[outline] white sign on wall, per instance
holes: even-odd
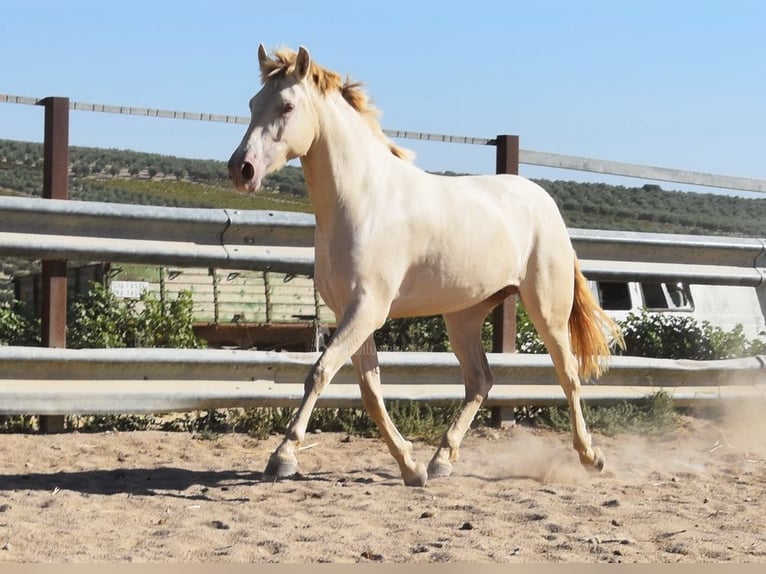
[[[112,281],[110,285],[110,291],[117,297],[128,299],[138,299],[150,286],[149,282],[141,281]]]

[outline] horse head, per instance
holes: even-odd
[[[228,162],[229,175],[238,190],[252,192],[260,188],[263,178],[280,169],[290,160],[305,155],[313,143],[317,131],[312,102],[312,84],[308,77],[317,67],[312,65],[310,53],[302,46],[297,53],[290,51],[277,52],[273,58],[269,56],[261,43],[258,50],[258,56],[263,85],[261,89],[249,102],[251,117],[249,126],[242,140]]]

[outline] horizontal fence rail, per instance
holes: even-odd
[[[0,347],[0,415],[37,413],[44,415],[177,412],[201,409],[264,406],[297,406],[303,394],[303,379],[319,355],[315,353],[260,352],[236,350],[130,349],[90,349],[82,350],[27,347]],[[722,399],[766,399],[766,356],[717,361],[688,361],[616,356],[612,360],[612,367],[597,385],[583,385],[582,398],[590,404],[640,399],[663,390],[681,407]],[[380,357],[384,398],[391,400],[419,400],[446,405],[462,400],[464,392],[459,364],[452,353],[382,353]],[[489,362],[496,379],[485,406],[564,405],[567,399],[557,383],[549,355],[489,354]],[[362,407],[361,398],[352,364],[347,362],[321,396],[319,407]]]
[[[0,197],[0,253],[24,257],[77,260],[89,259],[125,263],[156,263],[176,265],[263,269],[280,272],[312,274],[314,219],[311,215],[286,212],[244,211],[219,209],[176,208],[76,201],[60,201],[35,198]]]
[[[739,177],[621,162],[521,149],[519,153],[519,163],[544,167],[581,171],[718,188],[758,192],[766,192],[766,179]],[[250,118],[244,116],[168,110],[131,106],[87,103],[70,101],[69,109],[79,111],[108,113],[148,117],[249,125]],[[425,141],[479,145],[496,145],[496,139],[399,130],[383,129],[387,137]],[[38,105],[42,102],[41,98],[4,94],[0,94],[0,103]]]
[[[0,197],[0,253],[25,257],[78,260],[88,259],[115,262],[206,266],[268,270],[286,273],[313,275],[314,215],[290,212],[161,207],[78,201],[60,201],[35,198]],[[766,283],[766,240],[759,238],[738,238],[595,230],[570,229],[570,235],[586,276],[597,281],[630,277],[644,281],[682,280],[695,283],[758,286]]]

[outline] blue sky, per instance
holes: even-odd
[[[380,110],[385,128],[484,137],[505,133],[519,134],[522,148],[612,160],[766,179],[766,3],[759,1],[523,1],[360,1],[322,0],[187,2],[6,0],[0,14],[0,93],[38,97],[58,95],[77,101],[228,114],[247,115],[247,100],[259,87],[256,52],[259,41],[269,47],[305,45],[318,63],[364,82]],[[227,160],[245,129],[238,126],[72,112],[70,144],[135,149],[183,156]],[[481,173],[494,171],[494,148],[404,140],[399,143],[417,152],[417,164],[426,169]],[[0,103],[0,138],[42,140],[42,109]],[[606,177],[521,166],[526,176],[609,181]]]

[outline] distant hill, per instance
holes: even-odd
[[[244,209],[274,209],[310,212],[303,175],[299,168],[289,166],[266,178],[263,192],[251,195],[235,193],[228,180],[225,162],[193,159],[123,150],[77,147],[70,148],[70,197],[82,200],[197,207],[226,207]],[[655,184],[631,187],[569,181],[535,180],[554,196],[569,227],[679,233],[766,236],[766,199],[747,199],[708,193],[668,191]],[[42,144],[0,139],[0,193],[33,196],[40,194],[42,185]]]
[[[265,192],[251,195],[237,193],[230,184],[224,161],[200,160],[122,150],[76,147],[70,147],[70,171],[69,192],[72,199],[107,202],[196,207],[226,207],[242,209],[275,209],[293,211],[311,211],[300,169],[290,168],[267,179]],[[0,139],[0,193],[30,196],[40,196],[42,187],[42,144]]]

